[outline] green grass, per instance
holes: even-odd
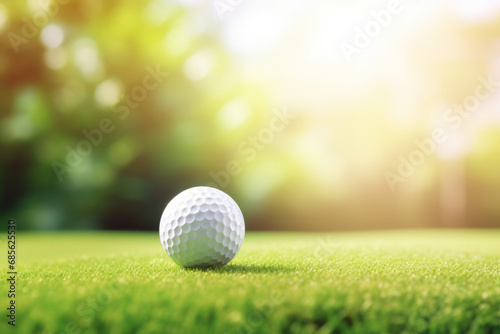
[[[323,234],[247,233],[242,250],[228,266],[213,270],[187,270],[177,267],[163,250],[156,233],[70,233],[42,234],[18,233],[18,316],[15,331],[21,333],[500,333],[500,231],[412,231]],[[7,289],[6,282],[2,280],[2,295]],[[7,326],[4,318],[0,333]]]

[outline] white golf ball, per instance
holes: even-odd
[[[223,265],[232,260],[239,250],[243,242],[245,231],[244,219],[241,211],[235,201],[227,194],[217,189],[209,187],[195,187],[183,191],[170,201],[163,212],[160,223],[159,231],[161,243],[172,260],[179,265],[185,267],[206,267]]]

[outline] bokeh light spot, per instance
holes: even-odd
[[[64,33],[61,27],[55,24],[51,24],[42,29],[41,34],[41,39],[44,45],[49,48],[53,49],[59,47],[63,41],[64,39]]]
[[[233,129],[236,128],[246,120],[249,116],[251,112],[250,106],[243,98],[237,98],[230,101],[225,105],[221,109],[218,114],[219,120],[222,126],[229,129]]]
[[[102,69],[102,65],[100,61],[98,52],[97,47],[95,43],[92,39],[88,38],[81,38],[74,43],[73,56],[75,64],[79,69],[83,73],[91,77],[97,76]]]
[[[46,101],[41,93],[34,89],[26,89],[16,96],[13,106],[12,115],[3,123],[4,127],[1,131],[3,136],[12,140],[25,140],[30,139],[50,126],[51,116],[47,107]]]
[[[64,67],[67,62],[67,58],[66,54],[63,49],[59,48],[55,49],[51,49],[47,50],[44,54],[44,59],[45,63],[49,68],[54,69],[60,69]]]
[[[0,6],[0,31],[5,27],[8,20],[8,16],[7,9],[1,3]]]
[[[164,1],[156,0],[158,1],[153,1],[144,9],[143,16],[145,21],[152,25],[158,26],[166,21],[173,12],[173,9],[168,4],[168,2]]]
[[[95,94],[95,100],[101,105],[105,107],[109,107],[115,105],[119,101],[122,91],[120,82],[116,79],[107,79],[96,87]]]
[[[198,52],[192,56],[185,62],[184,67],[184,71],[187,78],[193,81],[198,81],[202,79],[208,75],[212,71],[215,64],[215,58],[212,52],[208,50],[203,50]]]
[[[282,8],[277,8],[275,13],[269,12],[257,13],[254,15],[246,15],[230,21],[225,32],[225,36],[226,42],[231,50],[243,56],[250,57],[262,56],[276,46],[282,41],[286,34],[289,23],[287,19],[282,12]]]
[[[167,33],[164,39],[164,48],[167,53],[173,55],[178,55],[184,53],[188,48],[190,44],[190,36],[186,30],[182,27],[177,27]]]

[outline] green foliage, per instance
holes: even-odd
[[[0,135],[1,155],[0,159],[1,219],[14,218],[24,222],[19,229],[153,229],[166,202],[183,188],[213,182],[208,173],[224,169],[228,152],[244,137],[245,132],[221,131],[217,113],[230,99],[248,95],[236,74],[235,66],[224,52],[221,43],[211,31],[196,31],[192,16],[181,5],[174,2],[100,1],[77,1],[55,4],[58,13],[49,16],[49,22],[34,29],[34,34],[15,48],[7,37],[16,34],[22,37],[25,20],[30,21],[36,13],[43,13],[37,2],[11,3],[0,6],[0,10],[8,19],[1,32],[0,47]],[[208,79],[202,82],[193,82],[184,75],[183,67],[188,58],[200,51],[209,52],[215,59],[216,65]],[[149,67],[169,74],[139,103],[133,102],[127,113],[120,110],[148,73]],[[80,154],[80,159],[69,159],[69,152],[78,152],[78,145],[88,139],[83,132],[98,129],[104,118],[112,120],[113,130],[92,147],[89,154]],[[65,34],[61,45],[54,49],[43,45],[42,32],[50,24],[55,25]],[[119,89],[118,101],[102,104],[114,95],[108,89],[99,94],[99,86],[110,83]],[[261,107],[264,97],[252,97],[252,107]],[[248,125],[248,132],[259,125]],[[255,112],[253,117],[257,117],[264,112]]]
[[[154,230],[166,202],[188,187],[211,184],[228,192],[242,208],[249,230],[333,230],[442,226],[499,228],[500,224],[500,134],[496,113],[496,86],[472,113],[454,114],[462,128],[446,132],[450,139],[445,150],[464,151],[455,164],[449,164],[437,148],[407,177],[397,179],[398,190],[392,192],[384,176],[387,171],[400,173],[401,159],[420,152],[416,143],[430,137],[442,121],[441,114],[487,88],[478,86],[496,66],[500,21],[488,16],[482,23],[460,19],[452,8],[464,4],[428,5],[432,20],[426,11],[407,10],[388,30],[351,65],[336,53],[338,41],[354,33],[358,23],[352,13],[372,12],[370,2],[327,1],[262,4],[235,1],[103,0],[41,1],[37,0],[0,2],[0,221],[15,217],[21,230],[80,230],[85,229]],[[169,74],[139,102],[126,102],[142,87],[151,67]],[[88,133],[102,130],[102,121],[111,121],[112,130],[89,147]],[[225,19],[220,18],[215,7],[234,2]],[[280,122],[274,110],[286,110],[294,117]],[[464,143],[453,141],[462,131]],[[489,7],[478,5],[479,13]]]
[[[322,234],[248,233],[240,253],[228,266],[206,270],[187,270],[177,267],[164,252],[156,234],[143,233],[31,234],[18,235],[23,251],[19,269],[18,328],[27,333],[67,333],[80,331],[84,333],[437,333],[500,333],[500,248],[498,231],[414,231],[410,232],[393,232]]]

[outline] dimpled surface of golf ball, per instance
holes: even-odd
[[[161,243],[172,260],[182,267],[205,267],[225,265],[232,260],[239,250],[243,242],[245,231],[244,219],[241,211],[235,201],[227,194],[217,189],[209,187],[194,187],[181,192],[168,203],[162,215],[159,230]]]

